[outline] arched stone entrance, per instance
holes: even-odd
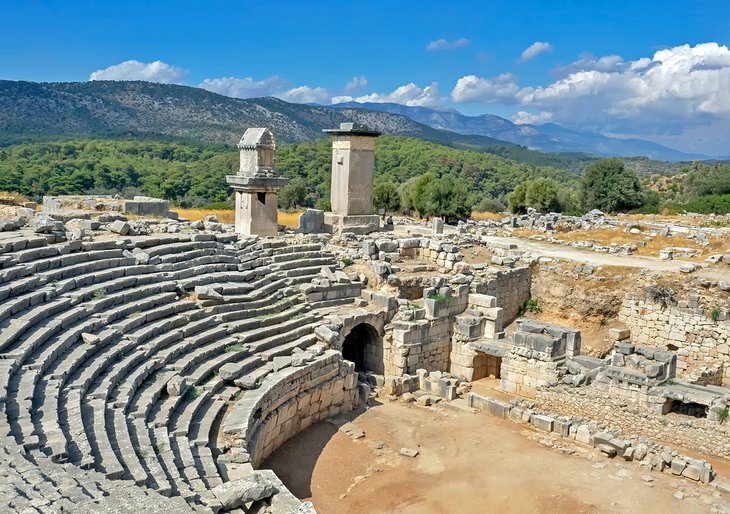
[[[360,323],[352,328],[345,338],[342,345],[342,352],[343,358],[354,363],[356,371],[369,372],[382,375],[384,372],[384,364],[383,343],[382,338],[375,327],[367,323]]]

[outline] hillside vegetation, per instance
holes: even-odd
[[[116,140],[75,140],[59,142],[15,145],[0,149],[0,190],[16,191],[35,198],[48,194],[104,193],[129,195],[142,194],[166,198],[179,205],[196,207],[228,200],[230,192],[225,181],[225,175],[235,174],[238,168],[238,150],[230,145],[179,144],[150,141]],[[378,138],[376,146],[376,183],[389,182],[400,185],[412,178],[429,173],[436,177],[449,176],[463,181],[469,190],[469,201],[475,203],[485,196],[504,198],[519,182],[538,177],[551,177],[564,183],[575,179],[575,175],[566,171],[517,163],[488,153],[456,149],[416,139],[386,135]],[[290,206],[312,206],[328,198],[331,161],[331,144],[328,139],[282,146],[277,153],[277,170],[292,180],[290,189],[303,188],[303,192],[286,191],[282,199],[289,195],[293,198]]]

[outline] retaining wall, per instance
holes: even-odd
[[[569,417],[578,416],[605,425],[618,428],[628,434],[647,437],[667,445],[681,447],[708,455],[726,458],[730,457],[730,426],[706,419],[675,415],[670,418],[651,412],[624,398],[593,386],[589,386],[585,388],[575,389],[564,387],[537,390],[534,404],[539,410]]]
[[[287,440],[314,423],[352,410],[358,405],[357,378],[353,364],[343,360],[339,351],[329,350],[307,365],[297,368],[286,368],[268,375],[259,388],[245,393],[243,398],[237,402],[223,424],[224,435],[234,438],[236,444],[246,445],[252,465],[257,468],[267,457]]]

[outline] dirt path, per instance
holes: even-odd
[[[487,243],[492,242],[510,244],[516,244],[519,249],[528,251],[536,255],[563,259],[587,263],[598,266],[620,266],[646,269],[659,272],[672,272],[679,273],[681,265],[690,261],[675,260],[669,261],[661,260],[657,257],[641,256],[623,256],[570,247],[547,242],[535,241],[516,237],[482,236],[482,240]],[[715,267],[706,267],[693,273],[692,275],[716,281],[730,281],[730,270],[719,269]],[[408,231],[429,236],[430,232],[417,226],[397,226],[396,231],[404,234]],[[451,226],[445,226],[445,233],[456,233],[456,228]]]
[[[286,443],[265,462],[263,466],[273,468],[293,493],[303,499],[311,499],[320,514],[375,514],[379,513],[432,514],[495,512],[630,513],[705,512],[720,495],[711,488],[659,473],[651,473],[652,481],[648,483],[641,478],[648,473],[637,465],[604,458],[595,451],[572,444],[560,450],[550,447],[549,437],[520,425],[486,415],[441,408],[431,409],[397,403],[387,403],[374,407],[354,418],[354,424],[366,431],[363,439],[353,440],[331,424],[324,422],[314,425]],[[402,447],[419,449],[417,458],[399,456]],[[683,500],[675,498],[678,488],[686,494]],[[556,437],[555,444],[564,446],[566,441]]]

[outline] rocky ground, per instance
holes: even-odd
[[[325,422],[313,426],[287,442],[265,462],[264,466],[272,468],[296,496],[313,501],[319,513],[431,513],[496,512],[573,512],[578,513],[623,512],[666,513],[726,512],[726,504],[718,490],[669,475],[646,471],[634,464],[608,459],[594,450],[493,417],[440,406],[427,408],[385,401],[352,418],[352,423],[341,428]],[[403,448],[418,450],[416,458],[400,455]]]

